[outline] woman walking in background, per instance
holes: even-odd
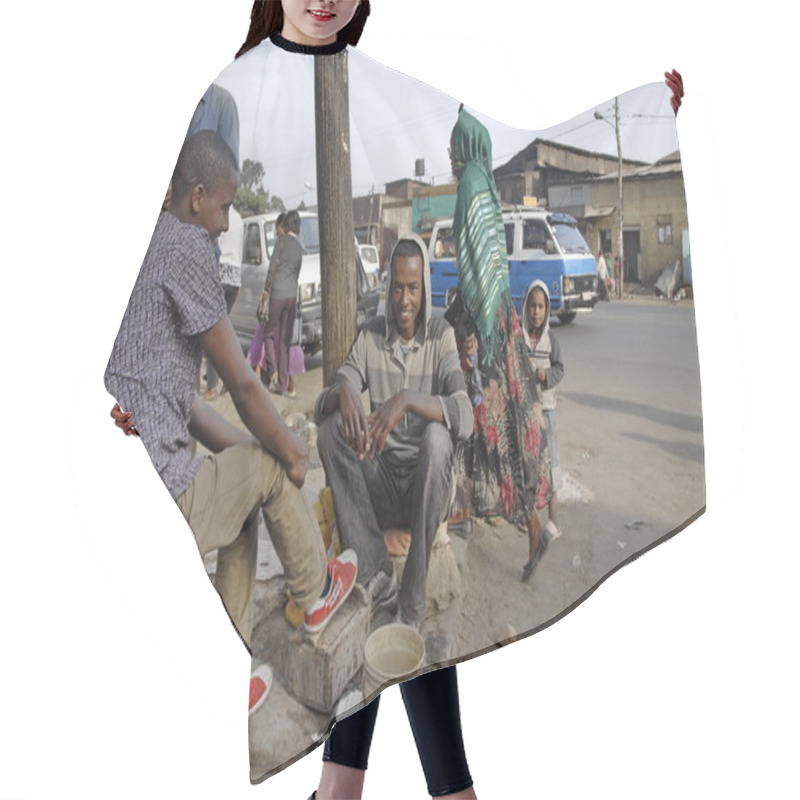
[[[269,311],[269,295],[266,293],[266,280],[258,306],[257,312],[258,324],[247,353],[247,360],[253,370],[259,373],[263,384],[268,387],[272,380],[273,374],[268,369],[265,361],[266,333]],[[273,248],[277,247],[277,243],[281,235],[285,233],[284,224],[286,213],[280,213],[275,222],[275,229],[276,239]]]
[[[546,506],[551,490],[549,483],[550,467],[544,419],[534,378],[527,363],[521,326],[511,298],[505,237],[501,208],[492,171],[492,149],[490,135],[485,126],[462,108],[451,136],[450,150],[451,166],[458,183],[454,228],[459,294],[447,314],[456,330],[475,331],[460,342],[463,364],[468,370],[477,347],[482,388],[479,396],[473,391],[476,431],[463,453],[463,469],[471,485],[472,512],[478,516],[500,516],[528,530],[530,545],[529,559],[523,570],[524,580],[530,577],[546,547],[536,509]]]
[[[264,361],[268,374],[272,376],[269,388],[275,394],[289,394],[289,349],[292,343],[297,306],[298,280],[303,258],[303,248],[298,237],[301,225],[299,213],[293,209],[287,213],[283,222],[284,233],[279,235],[272,253],[265,284],[265,291],[269,292],[269,314],[265,330],[265,354]]]

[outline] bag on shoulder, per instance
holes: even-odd
[[[266,325],[269,319],[270,291],[265,289],[261,293],[258,304],[256,315],[259,321],[262,325]]]

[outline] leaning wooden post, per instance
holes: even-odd
[[[349,125],[348,74],[347,51],[333,55],[315,56],[316,149],[318,216],[320,227],[320,245],[323,347],[323,381],[327,386],[348,353],[356,334],[356,281]]]
[[[625,263],[624,258],[624,240],[623,185],[623,175],[622,171],[623,167],[620,125],[619,97],[615,96],[615,130],[618,159],[618,195],[617,232],[618,240],[617,244],[620,262],[620,270],[617,288],[617,295],[620,300],[623,296]]]

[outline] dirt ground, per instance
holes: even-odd
[[[612,573],[648,548],[675,533],[676,520],[688,521],[704,507],[703,459],[688,457],[698,445],[702,453],[702,434],[677,413],[664,420],[626,400],[598,410],[578,383],[559,395],[560,450],[564,484],[559,494],[559,524],[564,535],[554,541],[530,582],[522,583],[519,576],[528,557],[527,534],[502,521],[475,520],[469,539],[450,531],[450,544],[461,577],[461,594],[446,610],[427,619],[421,632],[426,642],[428,665],[479,654],[553,623],[584,600]],[[282,686],[281,671],[289,665],[287,654],[298,635],[285,620],[286,586],[263,523],[259,545],[257,600],[259,607],[253,641],[254,658],[272,663],[277,683],[268,701],[270,725],[258,725],[258,714],[251,721],[251,755],[257,763],[259,751],[276,762],[293,757],[311,739],[322,742],[330,717],[299,705]],[[274,404],[287,420],[312,445],[312,464],[303,490],[312,503],[326,482],[316,449],[316,429],[311,420],[314,403],[322,388],[321,356],[307,359],[308,372],[296,376],[297,398],[272,396]],[[241,426],[229,394],[223,393],[213,404],[226,418]],[[344,691],[341,709],[362,701],[360,678]],[[669,427],[669,446],[653,447],[660,426]],[[214,557],[207,558],[207,569],[214,574]],[[281,740],[271,737],[270,731],[281,731]],[[666,474],[670,479],[661,483],[657,476]]]

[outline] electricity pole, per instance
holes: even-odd
[[[323,384],[328,384],[348,353],[356,334],[356,281],[349,125],[348,72],[347,51],[315,57],[315,101],[318,216],[320,227],[320,247],[323,345]]]
[[[617,288],[618,298],[622,299],[625,266],[624,255],[623,226],[623,188],[622,165],[622,154],[620,130],[619,97],[615,96],[615,130],[618,159],[618,198],[617,221],[617,241],[620,264],[620,273]]]
[[[618,159],[618,195],[616,221],[617,233],[617,249],[620,265],[619,277],[616,281],[618,298],[622,298],[623,294],[624,270],[624,252],[623,229],[624,222],[623,207],[623,190],[622,153],[620,129],[619,96],[615,96],[615,120],[614,125]],[[610,121],[599,111],[594,111],[595,119],[601,120],[611,125]]]

